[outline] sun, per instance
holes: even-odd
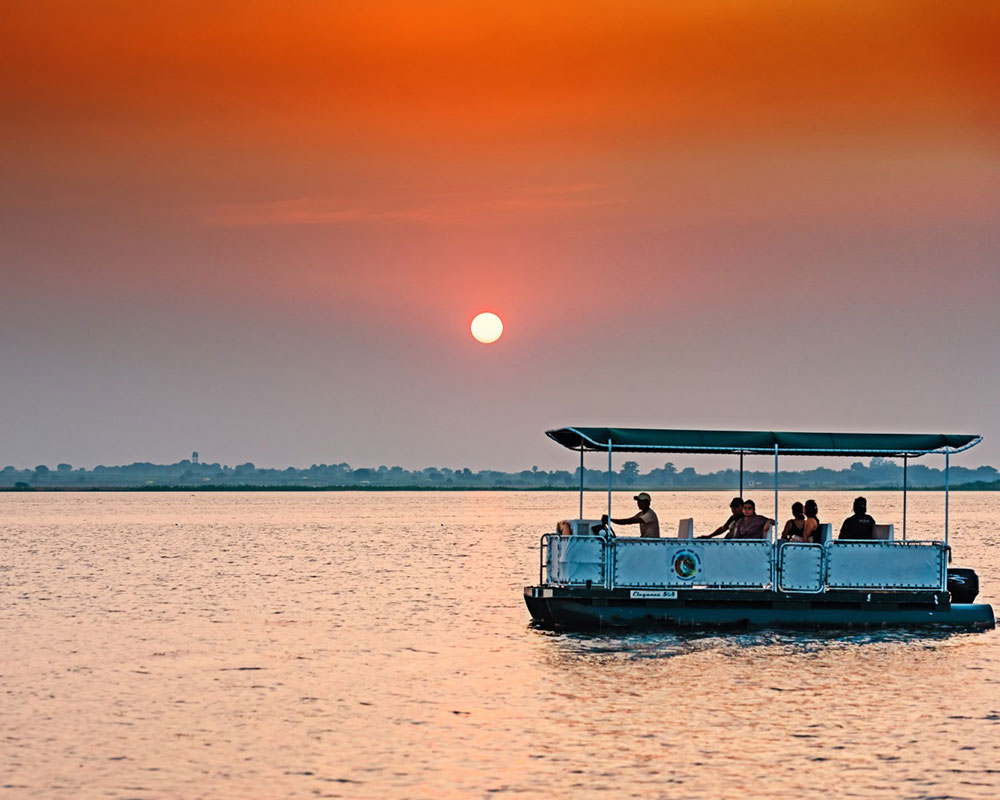
[[[500,318],[496,314],[489,312],[479,313],[472,321],[471,326],[472,336],[478,341],[485,344],[489,344],[494,342],[499,339],[503,331],[503,324]]]

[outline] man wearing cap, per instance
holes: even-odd
[[[640,538],[660,538],[659,525],[656,513],[650,508],[651,498],[647,492],[641,492],[633,498],[637,503],[639,510],[637,514],[629,518],[617,519],[610,519],[611,523],[618,525],[638,524],[640,528]],[[607,515],[602,515],[602,521],[605,525],[609,521]]]

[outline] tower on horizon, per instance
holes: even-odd
[[[192,454],[191,459],[194,464],[198,464],[199,462],[199,455],[198,451],[193,451]]]

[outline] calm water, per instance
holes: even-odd
[[[722,797],[995,798],[1000,792],[1000,642],[998,633],[933,636],[907,634],[687,636],[555,634],[531,629],[520,589],[537,580],[538,535],[576,512],[576,495],[531,493],[0,494],[0,797],[134,798],[423,797]],[[1000,538],[994,521],[1000,493],[952,495],[952,539],[958,563],[978,569],[986,603],[1000,599]],[[654,503],[666,532],[690,514],[700,534],[726,519],[728,493],[655,494]],[[944,503],[940,494],[910,495],[910,535],[940,536]],[[868,508],[880,523],[901,521],[898,495],[871,493]],[[825,522],[848,515],[851,494],[815,493]],[[602,497],[588,496],[587,516],[599,516]],[[770,514],[774,496],[761,492],[757,505]],[[634,506],[623,494],[615,513]],[[782,507],[805,496],[782,494]]]

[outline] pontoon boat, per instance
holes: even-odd
[[[539,585],[524,587],[525,602],[536,625],[560,629],[646,628],[671,630],[709,628],[827,628],[940,627],[980,631],[996,627],[992,606],[974,603],[979,581],[973,570],[950,568],[948,513],[950,456],[979,444],[981,436],[942,434],[811,433],[590,428],[564,428],[546,432],[555,442],[580,453],[580,518],[570,521],[573,535],[550,533],[541,536]],[[829,524],[821,526],[821,543],[777,542],[773,527],[768,539],[693,539],[691,523],[681,525],[677,538],[628,538],[616,536],[610,525],[583,518],[583,458],[588,450],[608,453],[608,517],[611,513],[612,453],[694,453],[739,455],[741,496],[744,455],[774,455],[775,516],[778,520],[778,459],[783,455],[902,458],[904,467],[902,537],[896,541],[893,525],[881,526],[874,540],[833,540]],[[906,537],[906,470],[909,459],[933,453],[945,455],[945,510],[942,539],[917,542]]]

